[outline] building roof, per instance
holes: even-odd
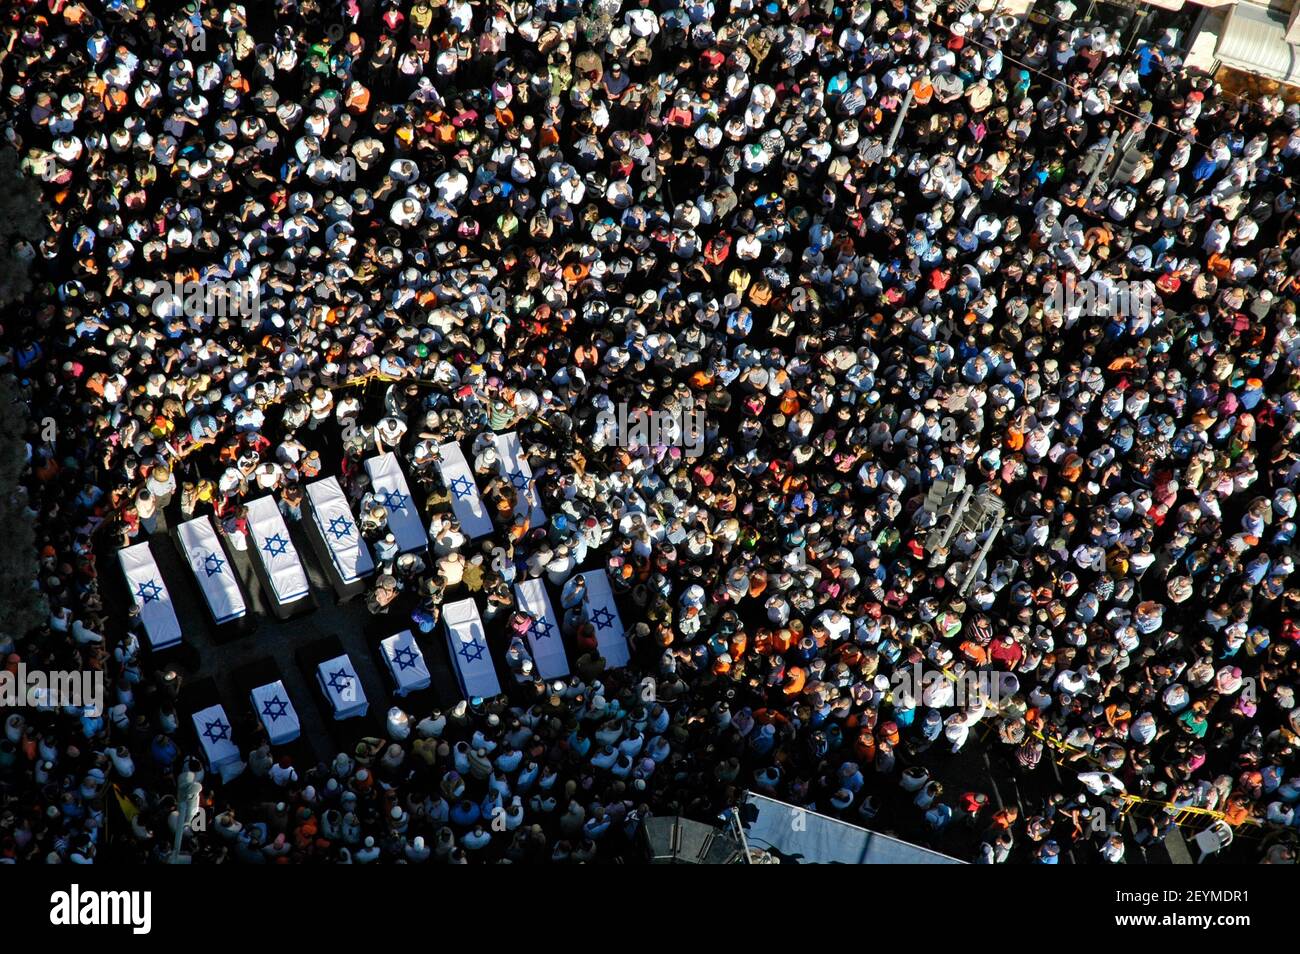
[[[765,849],[779,858],[782,863],[809,864],[965,864],[958,859],[777,800],[746,791],[737,810],[749,849]]]
[[[1291,83],[1300,82],[1300,49],[1286,41],[1288,21],[1286,14],[1244,1],[1233,7],[1225,24],[1215,51],[1215,57],[1227,66]]]

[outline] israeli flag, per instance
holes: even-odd
[[[316,525],[326,545],[337,573],[345,583],[353,583],[374,572],[374,562],[351,511],[346,498],[336,478],[330,477],[307,484],[306,491]]]
[[[406,480],[395,455],[389,452],[364,461],[371,483],[372,491],[376,500],[387,508],[388,516],[388,526],[393,535],[402,554],[426,549],[428,544],[427,530],[415,508]]]
[[[289,695],[281,680],[255,688],[250,692],[250,698],[253,708],[266,731],[270,742],[274,745],[288,744],[299,737],[301,730],[300,722]]]
[[[223,779],[229,780],[225,773],[235,766],[242,766],[241,754],[233,739],[232,725],[222,706],[218,704],[194,713],[192,719],[203,750],[205,761],[210,771],[222,775]]]
[[[528,579],[515,585],[514,589],[519,609],[533,618],[526,635],[530,650],[539,675],[546,680],[567,676],[570,671],[561,637],[560,629],[543,582],[539,579]]]
[[[520,440],[513,431],[493,436],[497,453],[499,474],[517,490],[516,514],[528,516],[530,527],[537,527],[546,523],[546,515],[542,508],[530,467],[523,452]]]
[[[318,682],[331,706],[334,718],[338,721],[366,715],[368,704],[355,669],[348,656],[344,654],[319,665],[316,674]]]
[[[158,650],[179,644],[182,639],[181,629],[167,588],[147,542],[142,542],[118,551],[118,557],[133,600],[137,608],[151,649]]]
[[[466,697],[493,697],[501,691],[489,652],[484,629],[474,599],[468,598],[443,605],[443,616],[449,651],[456,668],[458,683]]]
[[[282,606],[309,595],[308,579],[300,558],[291,540],[288,529],[275,498],[268,494],[248,502],[246,506],[250,532],[256,557],[261,564],[271,585],[273,599]]]
[[[493,533],[493,526],[490,516],[477,488],[472,471],[458,443],[450,442],[439,447],[439,469],[450,496],[452,509],[463,533],[472,539]]]
[[[625,631],[615,603],[613,593],[605,569],[598,569],[581,574],[585,584],[583,599],[585,617],[594,626],[599,652],[610,668],[618,668],[626,665],[630,660],[630,653],[625,635]]]
[[[404,630],[381,641],[380,645],[383,656],[396,687],[395,696],[404,696],[412,692],[427,688],[431,685],[431,677],[423,655],[410,630]]]
[[[211,613],[217,624],[222,624],[244,617],[247,611],[243,596],[236,576],[209,517],[205,515],[180,524],[177,528],[177,536]]]

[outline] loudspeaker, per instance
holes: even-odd
[[[677,816],[649,818],[642,829],[650,864],[742,864],[741,845],[728,831]]]

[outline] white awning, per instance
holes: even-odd
[[[1300,49],[1285,40],[1288,23],[1286,14],[1245,2],[1241,2],[1234,6],[1228,15],[1215,51],[1215,58],[1226,66],[1290,83],[1300,83]]]

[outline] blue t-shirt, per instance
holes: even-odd
[[[1156,49],[1150,46],[1144,46],[1139,50],[1137,55],[1139,62],[1138,72],[1140,76],[1148,76],[1153,70],[1153,64],[1161,62],[1162,58]]]

